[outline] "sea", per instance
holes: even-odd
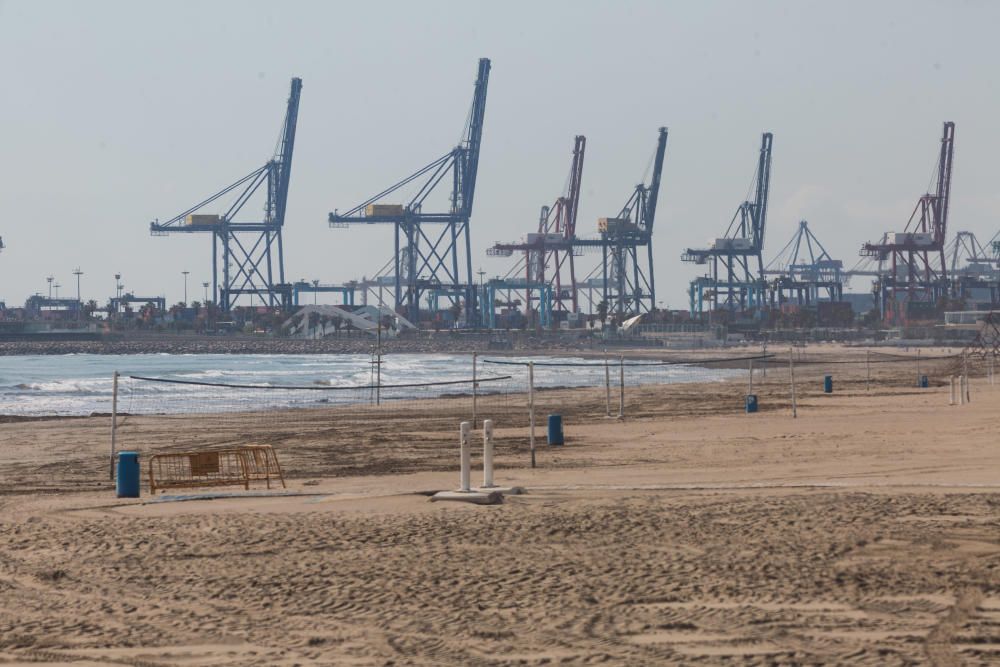
[[[112,411],[113,373],[119,372],[120,398],[126,392],[156,397],[156,412],[163,413],[232,409],[237,394],[241,403],[255,399],[270,407],[301,407],[305,404],[330,402],[333,395],[338,402],[370,400],[368,386],[380,385],[384,396],[402,397],[411,396],[430,397],[471,391],[472,355],[436,354],[384,354],[379,374],[370,355],[159,354],[105,355],[85,354],[0,356],[0,416],[81,416]],[[606,371],[603,360],[574,357],[492,357],[480,355],[476,373],[483,393],[502,386],[509,391],[523,391],[527,385],[527,361],[535,361],[534,384],[539,389],[555,387],[604,386]],[[687,365],[657,365],[625,362],[626,385],[717,381],[746,372]],[[618,363],[612,359],[609,374],[614,387],[620,382]],[[178,381],[156,383],[144,378]]]

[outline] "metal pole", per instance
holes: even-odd
[[[766,340],[763,344],[763,354],[764,358],[762,361],[762,377],[766,380],[767,362],[767,343]]]
[[[109,470],[110,474],[110,480],[114,482],[114,469],[116,450],[117,414],[118,388],[119,372],[114,370],[113,377],[113,389],[111,419],[111,429],[110,462]]]
[[[605,348],[605,373],[606,395],[606,417],[610,418],[611,414],[610,409],[610,376],[609,359]]]
[[[870,350],[866,350],[866,391],[870,391]]]
[[[790,372],[792,414],[793,418],[797,418],[797,409],[794,372],[794,349],[790,346],[789,364]]]
[[[618,419],[624,419],[625,390],[624,377],[624,356],[620,354],[620,383],[619,410]]]
[[[970,403],[970,385],[968,371],[968,353],[964,351],[963,356],[963,372],[965,379],[965,389],[964,398],[966,403]]]
[[[466,421],[460,423],[460,487],[459,491],[468,493],[471,489],[470,479],[471,463],[471,457],[469,441],[470,427],[470,423]]]
[[[921,375],[920,370],[920,351],[918,348],[917,353],[916,359],[917,381],[917,385],[919,388],[920,384]]]
[[[484,479],[483,488],[489,488],[494,487],[493,474],[493,421],[490,419],[485,419],[483,428],[484,446],[483,463]]]
[[[477,404],[478,394],[477,371],[477,353],[473,351],[472,356],[472,427],[476,429],[477,419]]]
[[[748,395],[752,395],[753,391],[753,361],[751,358],[748,362],[749,370]]]
[[[534,388],[533,377],[534,361],[528,361],[528,392],[529,414],[529,440],[531,455],[531,467],[535,469],[536,465],[535,427],[534,398]]]
[[[955,377],[953,374],[950,378],[950,396],[949,405],[954,406],[956,401],[956,388]]]
[[[378,318],[377,337],[376,362],[376,404],[380,406],[381,374],[381,367],[382,363],[381,356],[381,339],[382,317],[382,311],[380,305]]]

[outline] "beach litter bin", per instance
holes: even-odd
[[[928,388],[929,384],[928,377],[927,375],[921,375],[918,379],[918,388]]]
[[[548,421],[547,442],[549,446],[560,446],[564,444],[564,437],[562,417],[560,414],[552,414],[548,416]]]
[[[752,413],[756,413],[758,410],[758,396],[753,394],[748,394],[745,398],[745,410],[748,414]]]
[[[824,375],[823,389],[824,393],[833,393],[833,380],[832,375]]]
[[[139,453],[132,451],[123,451],[118,454],[116,485],[116,493],[118,498],[138,498],[140,495],[140,476]]]

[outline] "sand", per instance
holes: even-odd
[[[0,423],[0,664],[250,665],[837,664],[988,664],[1000,662],[1000,452],[994,435],[1000,388],[974,378],[971,405],[948,406],[947,369],[936,369],[931,389],[916,389],[909,367],[882,368],[875,386],[866,392],[863,369],[838,367],[836,393],[823,396],[815,382],[824,372],[803,366],[797,419],[792,419],[781,374],[774,368],[760,386],[763,412],[746,416],[740,408],[745,381],[631,390],[625,421],[604,418],[604,390],[553,391],[541,402],[566,407],[566,447],[538,447],[538,469],[527,468],[527,439],[515,400],[497,434],[497,483],[524,485],[530,492],[493,507],[429,502],[426,492],[457,486],[457,442],[431,415],[404,436],[392,435],[393,419],[366,421],[353,414],[341,432],[325,411],[289,436],[286,422],[261,431],[278,448],[290,477],[288,495],[247,494],[228,488],[218,500],[115,500],[105,479],[108,418]],[[208,421],[184,424],[146,416],[143,433],[180,431],[171,447],[219,437],[204,431]]]

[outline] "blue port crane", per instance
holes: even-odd
[[[710,265],[709,275],[697,278],[690,285],[691,314],[703,312],[707,304],[712,310],[722,308],[734,312],[744,312],[763,305],[766,289],[762,256],[769,194],[773,134],[765,131],[762,136],[755,176],[755,190],[753,199],[745,201],[739,205],[723,237],[712,241],[709,248],[687,249],[682,255],[682,261]]]
[[[483,57],[479,62],[472,103],[462,141],[459,145],[420,169],[342,214],[335,210],[327,217],[331,228],[343,228],[352,224],[392,224],[394,229],[393,273],[396,311],[414,322],[419,322],[419,304],[424,291],[446,292],[453,306],[465,295],[466,321],[476,322],[476,292],[473,279],[469,230],[476,184],[491,62]],[[422,209],[427,198],[443,182],[451,182],[448,210],[435,212]],[[383,202],[394,193],[408,187],[416,189],[405,204]],[[439,231],[424,226],[441,225]]]
[[[252,305],[256,297],[262,305],[285,310],[291,306],[292,286],[285,283],[282,238],[282,230],[284,226],[302,82],[301,78],[292,78],[286,113],[280,138],[273,157],[264,164],[235,182],[165,222],[153,221],[150,225],[151,235],[164,235],[170,233],[212,233],[212,273],[213,293],[222,311],[229,312],[241,296],[248,296]],[[241,221],[236,219],[251,198],[262,189],[266,197],[262,220]],[[224,198],[230,203],[222,214],[197,213]],[[220,259],[222,276],[221,285],[219,281]]]

